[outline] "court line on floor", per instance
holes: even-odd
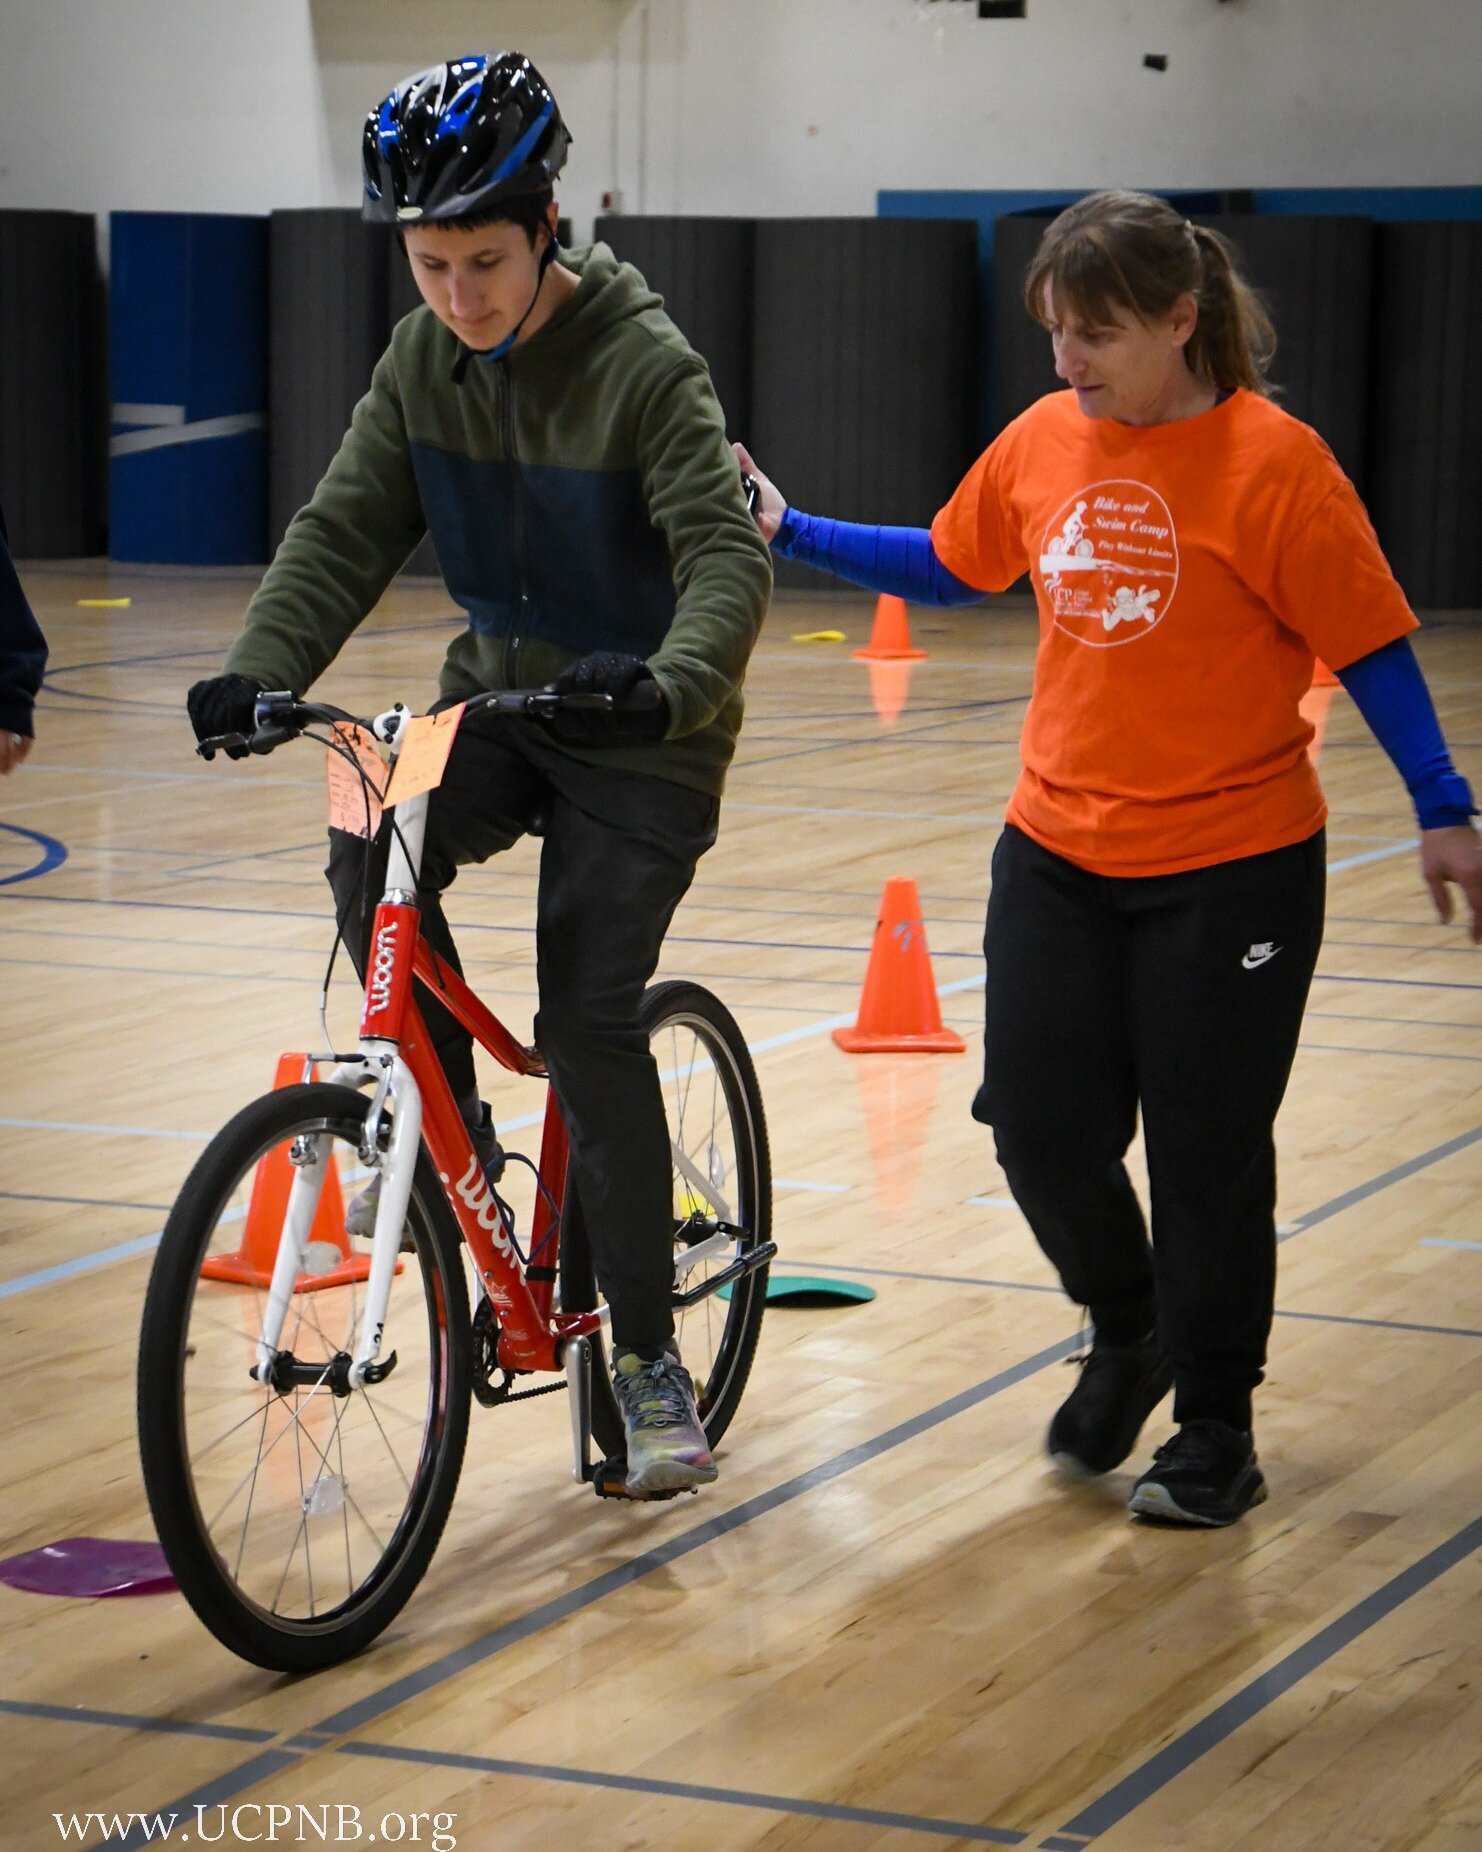
[[[391,1711],[545,1629],[564,1620],[762,1516],[873,1460],[1074,1353],[1079,1340],[1069,1337],[925,1412],[765,1492],[507,1623],[357,1701],[294,1736],[295,1749],[269,1751],[173,1803],[180,1811],[234,1797],[258,1779],[332,1743],[331,1739],[376,1722]],[[1298,1233],[1481,1138],[1481,1126],[1375,1178],[1312,1211],[1291,1233]],[[125,1840],[122,1852],[132,1852],[144,1840]],[[1073,1822],[1061,1830],[1068,1833],[1079,1830]]]
[[[1482,1547],[1482,1520],[1479,1516],[1256,1677],[1080,1811],[1059,1831],[1092,1839],[1110,1830],[1163,1790],[1182,1773],[1338,1653]]]
[[[778,1257],[780,1263],[818,1272],[900,1279],[919,1282],[949,1284],[985,1289],[1055,1295],[1064,1298],[1061,1288],[1051,1284],[876,1267],[851,1263],[831,1263],[789,1254]],[[1445,1326],[1408,1321],[1290,1310],[1278,1307],[1275,1312],[1277,1318],[1431,1335],[1443,1335],[1482,1339],[1482,1329]],[[1482,1243],[1431,1243],[1439,1245],[1482,1248]]]
[[[1073,1351],[1076,1339],[1066,1338],[902,1422],[689,1529],[472,1640],[293,1734],[285,1748],[267,1751],[154,1812],[193,1812],[197,1805],[213,1805],[242,1793],[256,1781],[333,1744],[333,1739],[373,1724],[410,1700],[436,1688],[544,1630],[566,1620],[760,1518],[874,1461],[1048,1368]],[[119,1842],[120,1852],[134,1852],[147,1840],[130,1835]]]
[[[273,1741],[274,1732],[248,1727],[196,1722],[188,1719],[163,1718],[74,1706],[65,1706],[46,1703],[0,1699],[0,1714],[113,1728],[122,1728],[169,1735],[180,1735],[245,1743]]]
[[[427,1767],[459,1769],[718,1804],[942,1836],[951,1836],[978,1843],[1015,1847],[1025,1845],[1027,1833],[975,1824],[771,1794],[557,1765],[525,1762],[373,1743],[349,1743],[338,1746],[334,1753],[372,1759],[405,1762]]]

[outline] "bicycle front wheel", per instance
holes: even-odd
[[[217,1135],[190,1173],[165,1226],[145,1302],[138,1367],[138,1425],[144,1481],[158,1534],[173,1573],[198,1617],[232,1652],[278,1671],[307,1671],[345,1660],[373,1640],[402,1608],[425,1571],[444,1527],[460,1472],[469,1416],[471,1344],[467,1292],[456,1225],[425,1150],[419,1157],[379,1358],[383,1380],[352,1390],[343,1373],[364,1328],[366,1255],[344,1236],[342,1189],[353,1189],[367,1100],[348,1087],[314,1083],[277,1090],[246,1107]],[[267,1387],[251,1375],[283,1223],[288,1179],[315,1148],[331,1159],[306,1258],[277,1343],[293,1360],[292,1378]]]
[[[715,995],[695,983],[665,980],[646,991],[641,1016],[659,1071],[671,1153],[677,1297],[694,1293],[738,1257],[771,1240],[771,1164],[763,1104],[751,1056],[737,1023]],[[766,1302],[767,1267],[762,1268],[675,1313],[676,1337],[683,1361],[694,1378],[698,1411],[710,1445],[720,1442],[735,1413],[752,1367]],[[588,1310],[598,1305],[600,1297],[574,1176],[568,1175],[560,1257],[562,1310]],[[593,1350],[592,1427],[597,1444],[609,1455],[622,1454],[625,1443],[622,1419],[599,1341]],[[686,1250],[704,1217],[734,1225],[740,1231],[729,1251],[687,1267]]]

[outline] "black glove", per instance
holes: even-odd
[[[250,737],[254,730],[254,704],[266,685],[252,677],[231,673],[196,682],[186,695],[188,715],[198,743],[230,733]],[[224,748],[230,758],[238,759],[248,756],[244,745]]]
[[[585,655],[569,665],[551,686],[559,693],[601,693],[611,696],[615,711],[573,711],[554,715],[551,724],[554,735],[568,743],[597,746],[651,742],[664,738],[670,723],[669,705],[646,663],[633,655],[600,650]],[[635,705],[625,710],[624,704],[631,700]]]

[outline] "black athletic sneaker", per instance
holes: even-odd
[[[1197,1419],[1184,1423],[1171,1440],[1156,1449],[1153,1466],[1138,1480],[1130,1500],[1130,1509],[1139,1516],[1170,1523],[1213,1527],[1228,1526],[1267,1497],[1267,1486],[1256,1460],[1251,1434],[1213,1419]]]
[[[1067,1477],[1083,1479],[1102,1475],[1119,1465],[1131,1451],[1148,1416],[1169,1391],[1173,1377],[1172,1363],[1153,1336],[1137,1344],[1122,1346],[1095,1341],[1080,1363],[1080,1379],[1049,1425],[1046,1447],[1051,1460]]]

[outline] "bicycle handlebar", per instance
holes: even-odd
[[[210,762],[217,751],[243,748],[252,755],[265,755],[298,736],[311,724],[353,724],[372,731],[373,722],[327,704],[301,702],[288,693],[273,691],[260,695],[255,706],[255,728],[251,735],[235,733],[212,737],[197,744],[196,753]],[[465,702],[465,713],[490,712],[545,721],[562,712],[650,713],[663,697],[656,683],[646,680],[620,701],[603,692],[562,692],[551,686],[536,689],[490,690],[471,697]]]

